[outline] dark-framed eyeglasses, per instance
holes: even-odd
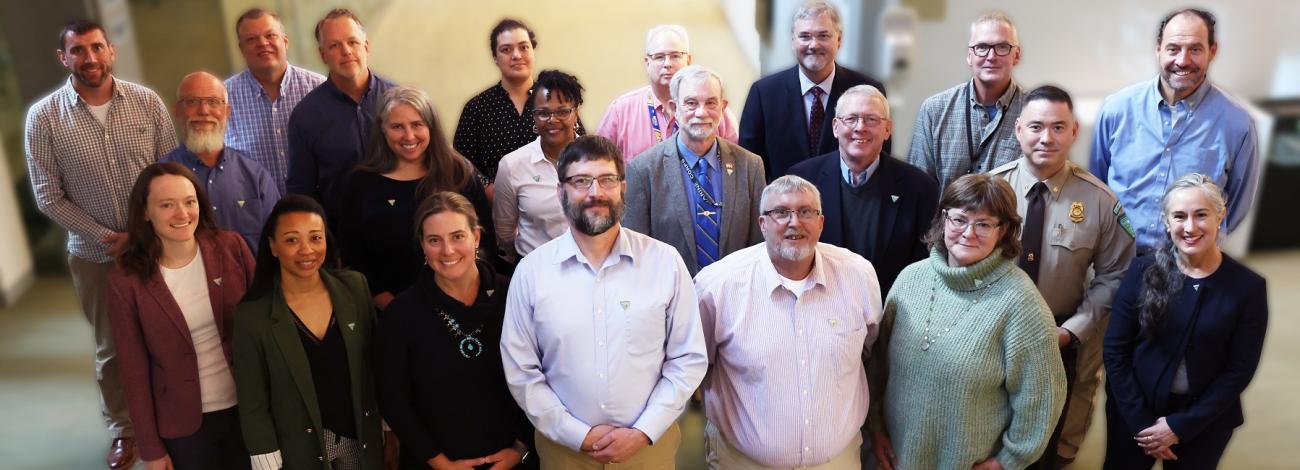
[[[780,223],[789,223],[793,214],[797,214],[798,218],[803,221],[811,221],[822,214],[822,210],[806,207],[795,210],[786,208],[777,208],[768,210],[761,213],[761,215],[766,216]]]
[[[223,106],[226,104],[226,100],[220,98],[202,97],[187,97],[181,99],[180,102],[186,107],[191,109],[198,108],[200,104],[205,104],[210,108],[214,108]]]
[[[574,108],[559,108],[554,110],[538,109],[533,109],[533,115],[536,119],[545,121],[549,120],[553,117],[561,120],[569,118],[575,110]]]
[[[1006,56],[1010,54],[1013,49],[1018,46],[1007,43],[991,44],[979,43],[968,47],[977,57],[987,57],[991,50],[996,56]]]
[[[577,175],[567,177],[564,182],[574,188],[580,190],[589,190],[594,182],[602,189],[615,189],[623,179],[623,176],[609,174],[594,177],[585,175]]]
[[[985,238],[991,236],[998,227],[1002,225],[1002,222],[990,222],[986,220],[982,220],[972,221],[963,215],[951,215],[948,210],[944,210],[944,215],[947,230],[956,233],[964,233],[968,228],[972,228],[976,236],[980,238]]]

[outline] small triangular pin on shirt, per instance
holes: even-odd
[[[1192,286],[1195,291],[1199,291],[1199,284],[1193,284],[1193,286]]]
[[[489,289],[485,291],[485,292],[488,297],[490,297],[494,294],[495,290],[493,289]]]
[[[388,202],[390,206],[395,206],[395,199],[388,199],[387,202]]]
[[[531,178],[535,181],[533,182],[539,182],[540,180],[540,175],[535,175]]]
[[[348,326],[350,330],[354,331],[355,329],[355,322],[351,322],[353,323],[348,323],[347,326]]]
[[[899,198],[899,196],[897,195],[891,195],[890,197],[892,202],[897,202]]]
[[[220,286],[222,283],[222,278],[220,277],[212,279],[215,285]]]
[[[630,305],[630,301],[629,301],[623,300],[625,301],[620,301],[620,304],[622,308],[626,311]]]
[[[976,278],[974,281],[975,286],[978,287],[982,285],[984,280]]]
[[[243,207],[245,206],[246,202],[245,200],[237,200],[237,205],[242,208]]]

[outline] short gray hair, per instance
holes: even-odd
[[[884,108],[884,119],[890,119],[890,106],[888,100],[879,89],[871,85],[863,84],[851,87],[842,94],[839,100],[843,100],[850,96],[862,95],[866,98],[875,98],[880,101]]]
[[[725,93],[722,80],[719,75],[710,68],[700,65],[690,65],[680,70],[673,75],[669,85],[671,98],[674,102],[678,102],[681,83],[688,79],[695,80],[704,80],[711,77],[717,80],[719,87],[720,97],[725,97]]]
[[[821,210],[822,206],[820,192],[814,184],[805,179],[795,175],[785,175],[771,182],[763,189],[760,199],[760,211],[764,211],[772,209],[768,206],[770,199],[779,195],[800,192],[812,195],[815,202],[816,209]]]
[[[796,11],[791,24],[791,30],[793,33],[794,22],[803,19],[807,19],[815,17],[819,15],[826,15],[831,21],[835,30],[838,34],[842,34],[843,29],[841,19],[838,10],[831,4],[824,0],[811,0],[803,3]]]
[[[972,36],[979,25],[992,22],[997,23],[1001,23],[1007,26],[1011,33],[1011,37],[1012,45],[1019,46],[1018,32],[1016,27],[1009,15],[1001,11],[995,10],[984,13],[971,23],[970,27]]]
[[[675,24],[664,24],[655,26],[648,31],[645,38],[645,53],[650,54],[651,42],[659,35],[665,33],[670,33],[675,35],[683,42],[684,52],[690,52],[690,44],[688,32],[683,26]]]

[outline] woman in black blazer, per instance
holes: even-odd
[[[415,213],[415,231],[426,262],[413,285],[395,298],[381,318],[376,339],[378,394],[381,412],[401,442],[401,467],[407,469],[513,468],[529,454],[534,430],[506,387],[499,346],[509,278],[495,272],[491,265],[474,257],[482,234],[473,205],[464,196],[451,192],[438,192],[425,199]]]
[[[1220,251],[1216,241],[1226,206],[1222,192],[1208,176],[1192,173],[1171,184],[1162,201],[1162,216],[1170,239],[1153,255],[1135,258],[1116,296],[1104,344],[1104,361],[1108,378],[1107,421],[1108,433],[1105,469],[1148,469],[1160,458],[1166,469],[1215,468],[1235,428],[1245,422],[1239,397],[1252,378],[1260,360],[1268,316],[1265,279]]]

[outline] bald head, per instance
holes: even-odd
[[[186,148],[197,154],[214,154],[222,150],[227,118],[230,110],[227,100],[227,92],[222,81],[213,74],[201,71],[185,75],[178,88],[175,109],[177,120],[182,126]]]

